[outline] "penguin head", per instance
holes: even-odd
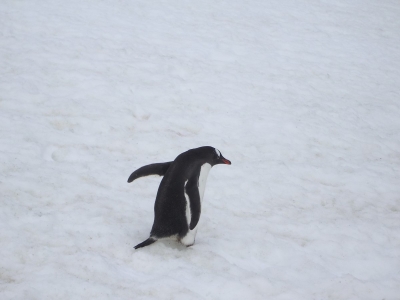
[[[208,163],[212,166],[219,164],[224,164],[231,165],[231,161],[223,157],[223,156],[219,150],[213,147],[209,146],[204,146],[206,147],[201,147],[196,149],[199,150],[199,154],[201,155],[201,160],[202,160],[207,163]]]
[[[221,164],[224,164],[231,165],[231,161],[223,157],[223,156],[219,150],[215,148],[214,149],[215,154],[213,156],[213,162],[215,162],[211,165]]]

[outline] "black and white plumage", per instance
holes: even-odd
[[[189,150],[177,156],[175,160],[171,162],[159,163],[147,165],[140,168],[131,174],[128,180],[129,183],[138,178],[150,175],[157,175],[164,176],[160,184],[157,194],[154,209],[155,214],[153,226],[150,233],[150,237],[143,242],[135,246],[136,249],[149,245],[162,238],[175,237],[184,245],[189,246],[194,244],[197,229],[197,225],[200,218],[201,210],[201,204],[204,194],[206,180],[211,167],[217,164],[231,164],[231,162],[223,157],[219,150],[209,146],[205,146]]]

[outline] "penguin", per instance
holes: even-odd
[[[194,244],[197,231],[197,225],[200,218],[201,210],[201,204],[204,194],[207,177],[210,170],[214,165],[221,164],[231,165],[231,161],[223,157],[219,150],[210,146],[205,146],[192,149],[182,153],[176,157],[174,161],[152,164],[144,166],[138,169],[131,174],[128,179],[129,183],[141,177],[152,175],[164,176],[159,186],[154,207],[154,222],[148,239],[139,244],[134,247],[136,249],[144,247],[154,243],[159,239],[173,237],[188,247]]]

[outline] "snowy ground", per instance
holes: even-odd
[[[0,6],[0,229],[0,299],[400,299],[400,3],[396,1],[293,1],[134,1],[122,0],[86,1],[4,0]],[[232,166],[216,166],[210,171],[196,242],[190,249],[171,241],[161,242],[136,251],[132,247],[147,238],[153,221],[153,205],[160,178],[150,176],[129,184],[125,182],[132,171],[145,164],[172,160],[181,152],[203,145],[214,145],[232,162]]]

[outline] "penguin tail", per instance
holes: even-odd
[[[135,246],[134,249],[136,249],[144,247],[149,245],[152,244],[158,240],[156,239],[155,239],[151,237],[141,243]]]

